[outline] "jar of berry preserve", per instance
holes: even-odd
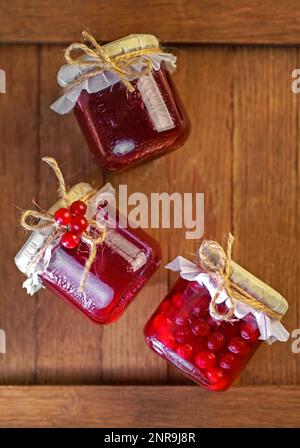
[[[100,324],[109,323],[117,319],[158,267],[160,263],[160,249],[158,244],[141,230],[127,227],[120,223],[120,217],[114,206],[114,201],[110,201],[114,190],[108,183],[99,191],[91,195],[92,187],[85,183],[78,183],[67,192],[70,206],[71,220],[64,233],[54,240],[50,247],[47,242],[52,231],[60,228],[58,222],[68,217],[68,212],[63,201],[59,200],[48,212],[49,216],[55,216],[56,220],[55,224],[50,228],[34,231],[15,258],[15,262],[20,271],[28,277],[23,285],[29,294],[34,294],[42,287],[46,287],[66,302],[72,305],[93,321]],[[96,222],[101,228],[105,229],[104,241],[97,245],[93,260],[87,272],[86,266],[91,250],[84,238],[74,243],[76,236],[76,226],[84,225],[86,217],[91,222]],[[90,198],[86,203],[87,209],[82,201],[88,194]],[[82,280],[86,271],[83,289]],[[74,232],[67,229],[71,226]],[[64,239],[64,236],[73,237]],[[84,211],[85,217],[81,216]]]
[[[204,241],[200,249],[201,254],[205,250],[207,264],[197,265],[179,256],[166,268],[180,272],[180,278],[148,322],[145,328],[146,341],[152,349],[162,357],[185,373],[192,380],[210,390],[219,391],[227,389],[240,374],[263,340],[273,343],[275,340],[286,341],[289,335],[279,320],[288,311],[288,304],[280,294],[234,262],[230,260],[230,270],[224,284],[224,256],[222,263],[216,254],[217,243]],[[220,245],[217,251],[224,254]]]
[[[62,66],[58,74],[58,82],[65,92],[51,107],[56,112],[64,114],[73,110],[94,157],[103,167],[111,171],[121,170],[147,159],[160,156],[183,145],[189,134],[190,124],[175,86],[170,75],[176,68],[176,57],[172,54],[164,52],[155,36],[142,34],[131,35],[116,41],[100,46],[88,32],[82,32],[87,44],[71,44],[65,54],[67,65]],[[72,56],[77,49],[83,54],[78,57]]]

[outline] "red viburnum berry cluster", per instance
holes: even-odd
[[[70,249],[74,249],[79,245],[80,241],[80,237],[83,232],[85,232],[89,225],[87,220],[84,215],[85,215],[87,208],[86,204],[82,201],[79,200],[72,203],[69,208],[60,208],[55,212],[54,217],[55,221],[58,225],[66,228],[66,232],[62,235],[61,239],[61,243],[65,248]]]

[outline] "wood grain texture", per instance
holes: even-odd
[[[195,193],[204,193],[205,208],[204,213],[204,232],[203,237],[222,241],[232,227],[231,216],[232,185],[231,181],[232,167],[232,87],[234,72],[234,53],[231,47],[215,48],[213,53],[209,47],[184,47],[178,52],[179,68],[175,74],[174,78],[192,121],[192,131],[187,143],[179,150],[167,158],[168,164],[167,176],[170,180],[169,193],[178,192],[182,194],[192,192],[194,196],[193,201],[194,211],[196,202]],[[169,243],[169,260],[173,259],[180,254],[193,260],[199,244],[199,239],[186,239],[187,228],[179,229],[166,230]],[[170,366],[169,371],[169,379],[173,382],[189,382],[179,372]],[[178,274],[168,271],[169,289],[178,277]]]
[[[40,43],[69,42],[78,39],[83,28],[87,27],[100,39],[106,41],[118,38],[127,34],[140,32],[157,34],[162,41],[181,43],[247,43],[298,44],[300,40],[299,32],[300,20],[299,2],[295,0],[254,0],[250,2],[245,0],[192,0],[144,1],[142,5],[131,0],[112,1],[100,0],[87,0],[83,6],[80,0],[64,2],[58,1],[16,0],[12,1],[0,0],[0,42],[36,42]]]
[[[295,281],[297,277],[297,262],[300,246],[299,233],[299,218],[297,214],[297,198],[299,194],[299,182],[297,178],[299,142],[298,132],[299,97],[291,92],[291,71],[298,66],[299,60],[297,50],[292,48],[255,48],[251,49],[241,48],[236,53],[233,114],[234,130],[234,161],[233,182],[234,192],[232,208],[233,218],[233,231],[237,237],[234,253],[237,260],[250,271],[279,291],[290,302],[290,311],[284,320],[290,330],[298,328],[300,319],[298,302],[299,290],[299,282]],[[274,344],[271,348],[264,344],[251,363],[242,379],[245,383],[265,384],[269,382],[273,384],[296,384],[299,379],[299,362],[296,355],[291,352],[291,343],[285,344]]]
[[[167,383],[167,364],[154,354],[147,348],[143,335],[143,329],[146,322],[167,292],[167,272],[163,267],[168,261],[168,251],[169,243],[167,230],[150,228],[144,230],[158,241],[162,250],[162,263],[160,269],[154,275],[146,286],[142,289],[119,321],[115,324],[105,328],[104,341],[103,375],[106,383],[123,384],[136,384]],[[169,177],[167,173],[167,164],[168,157],[162,157],[147,164],[141,165],[121,174],[106,174],[105,179],[110,182],[118,189],[118,185],[127,185],[129,195],[136,192],[144,193],[150,202],[150,193],[169,191]],[[134,208],[132,204],[128,206],[128,212]]]
[[[1,386],[0,391],[0,427],[93,427],[116,428],[147,427],[145,428],[174,427],[182,428],[203,427],[298,427],[300,419],[300,389],[295,387],[276,387],[270,386],[240,387],[224,393],[210,393],[193,386],[124,386],[55,386],[7,387]]]
[[[31,201],[38,190],[38,173],[36,169],[36,161],[39,157],[37,141],[38,123],[38,50],[36,46],[21,46],[0,47],[1,68],[6,72],[6,93],[0,94],[0,116],[1,166],[0,187],[2,194],[2,198],[0,202],[0,231],[3,248],[0,255],[2,288],[0,294],[0,327],[6,331],[7,350],[9,354],[1,355],[0,364],[0,371],[1,383],[31,383],[35,382],[36,362],[36,298],[30,299],[21,287],[22,275],[17,272],[13,259],[19,248],[27,237],[18,227],[20,215],[19,207],[24,209],[31,205]]]
[[[102,327],[93,324],[87,319],[47,291],[43,291],[38,294],[37,329],[38,353],[37,360],[38,376],[36,380],[40,383],[89,384],[101,382],[102,349]],[[46,156],[54,157],[62,169],[67,185],[71,186],[81,181],[88,182],[94,185],[102,185],[103,181],[102,170],[92,163],[85,141],[73,115],[61,116],[50,110],[50,104],[60,95],[56,80],[57,69],[61,63],[61,48],[46,46],[41,49],[40,66],[40,80],[41,92],[39,104],[40,110],[40,128],[39,133],[40,157],[34,161],[40,174],[40,178],[46,180],[41,182],[39,192],[39,203],[46,208],[54,203],[57,199],[57,182],[52,170],[41,161],[41,157]]]

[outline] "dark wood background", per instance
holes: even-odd
[[[51,172],[41,162],[41,156],[50,155],[59,161],[69,185],[82,181],[128,185],[128,192],[205,192],[205,236],[224,242],[229,229],[238,237],[233,256],[236,261],[281,292],[290,303],[290,310],[284,322],[291,332],[300,325],[299,292],[299,153],[300,97],[291,92],[291,71],[300,66],[300,2],[283,0],[145,1],[143,5],[129,0],[109,1],[65,1],[0,1],[0,68],[5,70],[7,78],[7,94],[0,94],[1,175],[0,230],[2,244],[1,263],[0,324],[7,334],[7,354],[0,357],[0,426],[92,426],[300,426],[300,376],[299,355],[292,353],[291,342],[269,346],[265,343],[246,369],[237,386],[222,394],[208,393],[195,386],[145,347],[142,333],[143,325],[177,277],[161,267],[118,322],[108,327],[96,327],[45,290],[30,298],[21,287],[23,278],[14,265],[13,258],[26,237],[18,224],[19,208],[29,208],[33,197],[45,208],[56,200],[56,185]],[[147,32],[155,34],[178,54],[178,69],[174,77],[192,122],[192,133],[184,147],[169,155],[119,175],[106,174],[94,164],[73,115],[60,116],[48,109],[59,93],[55,75],[63,60],[63,48],[72,41],[77,40],[85,26],[101,41],[108,41],[130,33]],[[199,242],[184,239],[184,230],[148,230],[162,245],[164,264],[179,254],[187,255],[197,249]]]

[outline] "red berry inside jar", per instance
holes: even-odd
[[[238,365],[238,356],[231,353],[225,353],[220,357],[220,361],[219,364],[222,369],[226,371],[233,371]]]
[[[213,352],[218,352],[224,348],[225,342],[226,339],[224,333],[219,330],[214,332],[209,336],[207,343],[207,348]]]
[[[249,347],[248,342],[239,337],[235,337],[231,339],[230,338],[228,345],[228,349],[233,353],[241,357],[242,357],[246,356],[249,350]]]
[[[256,322],[252,321],[243,322],[241,326],[241,334],[242,338],[250,342],[254,341],[255,340],[259,337],[259,330],[258,330]]]
[[[180,357],[184,359],[189,360],[192,358],[193,352],[193,348],[191,345],[187,344],[183,345],[181,345],[177,348],[177,352]]]
[[[212,352],[206,351],[202,351],[204,352],[198,352],[195,357],[195,362],[197,366],[201,369],[205,369],[204,370],[215,365],[216,361],[216,357]]]

